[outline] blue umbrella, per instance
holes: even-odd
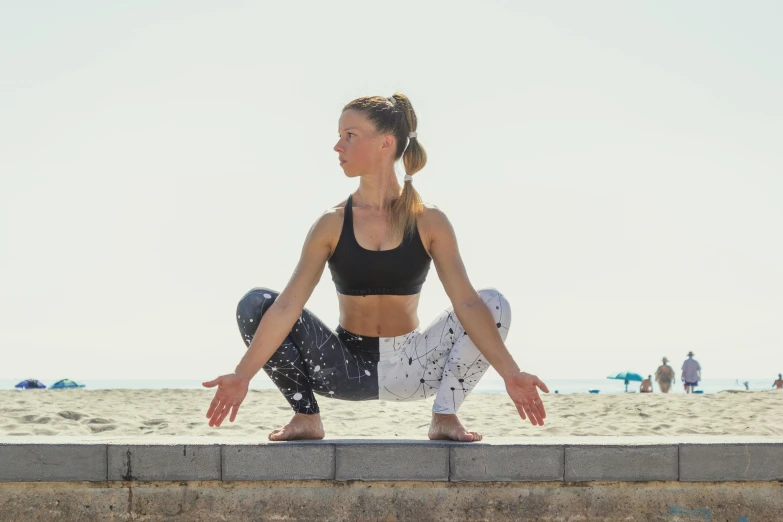
[[[644,379],[642,376],[633,372],[629,372],[621,372],[614,376],[609,376],[606,378],[610,379],[625,380],[626,393],[628,390],[628,385],[630,380],[642,382]]]
[[[51,389],[79,388],[85,387],[85,384],[79,384],[69,379],[63,379],[51,385]]]
[[[15,385],[15,388],[28,389],[43,389],[47,386],[37,380],[33,379],[27,379]]]

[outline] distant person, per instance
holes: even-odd
[[[675,382],[675,373],[672,367],[667,364],[668,360],[667,356],[662,358],[663,364],[655,371],[655,379],[658,383],[662,393],[668,393],[672,384]]]
[[[682,374],[681,378],[683,382],[686,393],[692,393],[695,386],[697,386],[701,378],[701,368],[698,362],[693,357],[694,353],[690,350],[687,355],[689,357],[684,362],[682,366]]]
[[[641,384],[640,389],[640,393],[651,393],[653,392],[652,383],[652,376],[648,374],[648,378],[644,379]]]
[[[743,384],[746,390],[749,390],[749,382],[747,381],[745,381],[741,384]]]
[[[778,389],[783,389],[783,374],[778,374],[778,379],[773,383],[773,387],[775,387]]]

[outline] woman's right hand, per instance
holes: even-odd
[[[209,426],[220,426],[222,422],[229,413],[231,413],[230,422],[235,420],[240,405],[247,394],[249,385],[249,380],[235,373],[220,376],[211,381],[201,383],[205,387],[210,388],[218,386],[215,396],[210,405],[206,416],[210,419]]]

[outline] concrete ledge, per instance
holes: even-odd
[[[160,445],[140,444],[136,445],[107,445],[107,479],[113,481],[122,480],[221,480],[221,447],[216,445],[180,445],[176,444]]]
[[[281,444],[240,445],[223,445],[223,481],[245,480],[292,480],[335,479],[335,448],[333,444],[300,441]]]
[[[680,446],[679,480],[684,481],[783,481],[783,444],[760,444],[720,444],[706,445],[684,444]]]
[[[405,443],[395,442],[363,443],[342,442],[335,445],[336,457],[335,480],[404,480],[449,481],[449,448],[447,444],[432,442],[409,442]]]
[[[423,481],[478,482],[549,481],[569,483],[591,481],[649,482],[656,481],[783,481],[783,439],[755,437],[548,437],[486,439],[480,443],[415,440],[406,441],[369,438],[274,443],[222,437],[147,437],[104,439],[88,437],[0,437],[0,482],[54,481],[183,481],[200,480],[235,481],[254,480]]]
[[[107,477],[106,445],[72,444],[56,444],[42,445],[29,443],[27,444],[0,444],[0,481],[24,482],[29,481],[104,481]]]
[[[475,445],[450,446],[450,481],[564,481],[564,446],[526,445],[496,445],[479,444]]]
[[[647,446],[565,446],[565,481],[675,481],[679,479],[678,445],[649,445]]]

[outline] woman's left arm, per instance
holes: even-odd
[[[503,342],[491,313],[470,282],[460,255],[455,232],[450,222],[444,213],[436,208],[430,208],[428,214],[427,227],[431,254],[439,278],[452,304],[454,312],[468,335],[482,354],[504,380],[508,392],[523,419],[529,416],[531,424],[542,424],[546,414],[536,388],[548,393],[546,385],[535,376],[522,372]]]

